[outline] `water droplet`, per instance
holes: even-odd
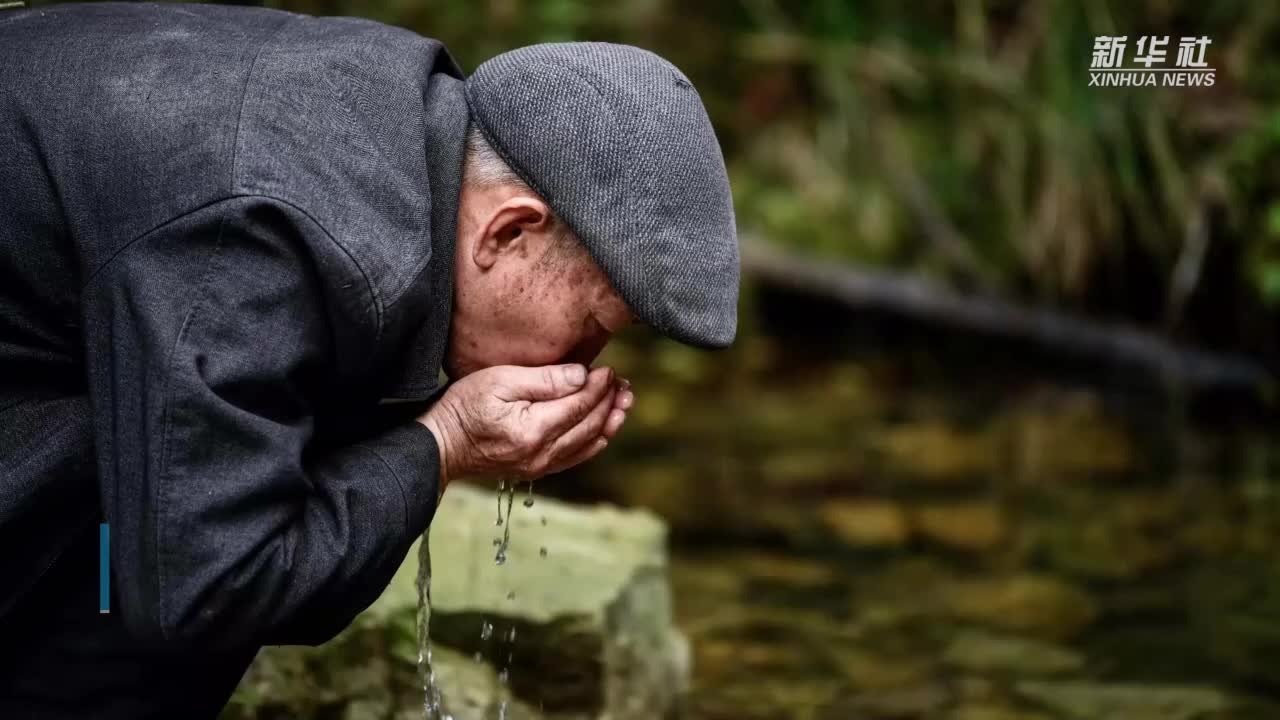
[[[506,485],[505,478],[500,478],[498,482],[497,495],[497,517],[495,525],[500,527],[503,523],[502,506],[502,498]]]
[[[507,600],[510,601],[514,600],[516,598],[516,594],[514,590],[513,591],[509,591],[507,595]]]
[[[516,627],[513,624],[509,629],[507,640],[508,642],[512,642],[516,639],[517,631]]]
[[[502,505],[502,497],[503,487],[506,486],[506,506],[505,518],[509,521],[511,514],[515,491],[515,482],[514,480],[507,486],[504,481],[500,481],[498,503],[498,514],[497,525],[504,525],[504,515]],[[502,536],[495,558],[495,564],[502,565],[506,563],[506,551],[509,546],[511,523],[506,522],[502,532]]]
[[[431,567],[428,535],[424,534],[420,544],[418,557],[419,565],[416,583],[418,604],[416,621],[418,646],[418,673],[424,693],[424,713],[427,718],[443,717],[447,720],[450,716],[443,711],[444,702],[433,663],[433,648],[430,635],[431,597]]]
[[[547,518],[543,515],[540,519],[541,525],[546,526],[547,524]]]
[[[524,498],[523,505],[527,508],[531,508],[534,504],[534,498],[531,496]]]
[[[491,637],[493,629],[493,624],[488,621],[482,621],[481,632],[480,638],[483,641],[487,640]]]
[[[478,651],[473,654],[473,660],[477,663],[483,663],[483,655]]]
[[[546,558],[548,556],[548,552],[547,548],[544,546],[540,548],[539,553],[542,558]]]

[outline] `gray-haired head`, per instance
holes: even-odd
[[[726,347],[736,334],[739,281],[739,254],[732,201],[723,158],[704,106],[688,78],[667,60],[640,48],[606,43],[561,43],[530,46],[499,55],[482,64],[465,83],[472,120],[507,165],[569,225],[637,316],[671,338],[699,347]]]

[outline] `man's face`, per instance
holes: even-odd
[[[569,236],[540,198],[510,187],[482,188],[465,187],[460,195],[458,234],[454,274],[454,301],[445,371],[455,380],[476,370],[496,365],[534,366],[564,362],[592,363],[613,334],[632,322],[631,311],[580,242]]]

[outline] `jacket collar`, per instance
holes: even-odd
[[[433,73],[424,94],[424,117],[426,129],[426,163],[430,196],[430,260],[416,281],[414,291],[407,294],[398,305],[399,322],[393,323],[403,328],[390,344],[389,373],[382,395],[387,400],[425,400],[442,391],[441,368],[448,340],[453,296],[453,274],[458,204],[465,139],[469,118],[460,71],[449,57],[445,71]]]

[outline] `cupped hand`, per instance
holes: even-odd
[[[501,474],[527,480],[567,469],[592,458],[606,447],[622,426],[635,399],[627,381],[616,378],[613,369],[604,366],[589,371],[583,365],[571,364],[536,367],[498,366],[477,371],[454,383],[419,421],[434,433],[441,456],[442,486],[455,476]]]

